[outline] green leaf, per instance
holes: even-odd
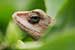
[[[26,42],[24,43],[23,41],[19,40],[18,40],[16,45],[16,49],[26,49],[30,50],[31,49],[35,49],[40,47],[43,46],[43,43],[39,41]]]
[[[68,1],[66,0],[45,0],[45,2],[47,10],[48,15],[53,16],[51,17],[55,17],[64,4]]]
[[[11,21],[8,26],[6,33],[5,42],[9,45],[11,45],[15,43],[19,40],[23,38],[25,35],[26,34],[22,32],[18,27],[18,25],[17,27],[15,23]]]
[[[75,27],[75,23],[74,20],[75,22],[74,17],[75,19],[74,15],[75,17],[74,13],[75,11],[74,10],[74,6],[73,5],[75,4],[73,0],[70,1],[68,0],[66,4],[64,4],[64,5],[61,10],[60,10],[56,16],[56,24],[54,28],[52,29],[57,31],[58,29],[58,31],[63,29],[63,30],[67,28],[69,29]]]
[[[3,34],[0,30],[0,44],[4,39]]]
[[[39,49],[36,50],[75,50],[75,30],[74,32],[75,28],[71,29],[70,31],[66,30],[62,32],[56,32],[56,33],[52,35],[48,35],[50,36],[45,40],[45,43],[44,41],[45,45]],[[61,34],[60,35],[60,33],[61,33]]]

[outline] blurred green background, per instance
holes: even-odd
[[[19,47],[15,49],[14,45],[15,46],[19,44],[16,44],[18,40],[22,40],[24,38],[25,38],[25,39],[24,40],[23,42],[25,43],[25,41],[29,42],[27,41],[32,41],[33,43],[32,39],[30,38],[31,37],[27,38],[24,37],[28,36],[26,34],[26,32],[24,32],[21,30],[13,23],[12,18],[12,14],[16,11],[20,11],[24,10],[24,11],[26,10],[27,11],[35,9],[41,9],[43,10],[49,15],[56,19],[56,23],[53,27],[49,27],[47,31],[45,33],[46,35],[40,40],[43,44],[43,45],[37,48],[35,48],[35,47],[31,49],[31,48],[27,49],[29,50],[75,50],[75,1],[73,0],[0,0],[0,49],[14,50],[19,49]],[[41,45],[40,42],[39,44]],[[31,40],[28,40],[30,39],[31,39]],[[30,45],[32,45],[31,43]],[[23,49],[26,49],[27,50],[26,48]]]

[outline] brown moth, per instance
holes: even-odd
[[[46,14],[43,10],[37,9],[30,11],[19,11],[14,13],[12,17],[13,17],[13,19],[18,26],[23,30],[28,32],[30,36],[32,36],[33,39],[37,40],[43,35],[44,29],[45,31],[48,27],[48,25],[52,23],[52,18]]]

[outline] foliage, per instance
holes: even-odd
[[[34,42],[35,47],[36,46],[38,47],[26,48],[26,47],[23,49],[35,50],[75,50],[75,30],[74,32],[75,28],[75,22],[74,24],[75,20],[74,21],[75,17],[75,9],[74,11],[75,6],[73,5],[75,5],[75,1],[73,0],[0,0],[0,45],[1,43],[0,48],[1,50],[1,46],[3,43],[7,45],[6,49],[10,50],[8,49],[14,50],[15,48],[18,49],[22,49],[21,47],[16,47],[21,44],[21,45],[24,44],[22,45],[28,44],[28,46],[32,45],[33,47],[33,40],[28,36],[27,38],[27,32],[24,32],[14,24],[12,20],[12,16],[13,12],[23,10],[25,11],[26,10],[41,9],[45,11],[46,13],[47,11],[47,14],[56,19],[56,24],[52,27],[48,27],[47,31],[45,33],[46,35],[41,39],[40,40],[36,45]],[[40,44],[40,47],[37,46]],[[20,40],[22,41],[17,41]],[[29,45],[28,43],[29,41]]]

